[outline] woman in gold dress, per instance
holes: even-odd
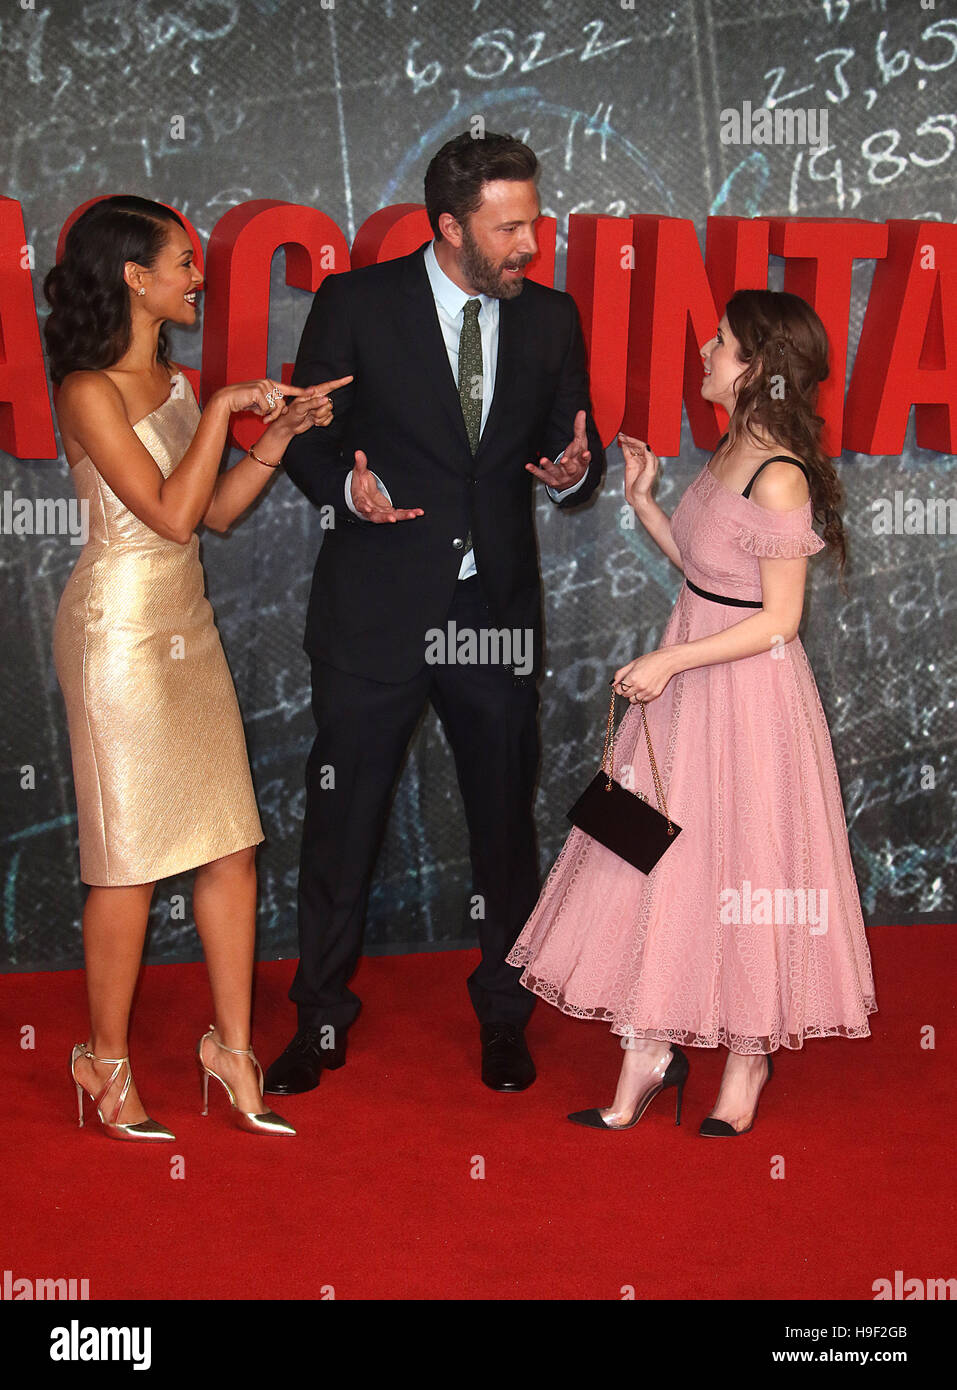
[[[250,1044],[256,893],[255,846],[263,840],[235,691],[205,591],[196,525],[224,532],[262,491],[293,435],[332,419],[331,391],[352,378],[304,389],[264,380],[224,387],[200,410],[184,372],[167,357],[164,323],[193,324],[202,277],[193,264],[191,240],[177,215],[161,204],[124,195],[97,201],[70,227],[63,257],[43,284],[52,309],[45,328],[62,442],[78,496],[89,503],[90,535],[61,598],[54,629],[54,659],[67,710],[77,803],[81,879],[90,886],[82,917],[91,1029],[88,1043],[74,1046],[71,1062],[81,1125],[86,1091],[110,1137],[151,1142],[175,1137],[146,1114],[132,1079],[127,1044],[129,1017],[156,880],[195,868],[193,910],[207,965],[216,1021],[195,1048],[204,1101],[211,1074],[225,1087],[235,1123],[255,1133],[294,1134],[295,1130],[263,1105],[262,1075]],[[258,412],[267,429],[238,465],[219,473],[231,413]]]

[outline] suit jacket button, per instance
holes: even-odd
[[[464,539],[460,538],[454,538],[452,541],[452,546],[458,550],[463,549],[465,544]]]

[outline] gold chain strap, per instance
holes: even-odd
[[[668,821],[668,836],[674,835],[674,828],[669,816],[663,790],[654,757],[646,715],[644,701],[638,701],[640,708],[659,811]],[[615,733],[613,732],[616,692],[613,688],[611,696],[602,757],[601,770],[605,772],[607,778],[605,790],[611,791],[613,770],[614,744]]]

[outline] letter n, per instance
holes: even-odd
[[[627,355],[630,280],[635,271],[622,264],[621,247],[632,239],[631,219],[587,214],[573,214],[569,216],[565,290],[574,298],[579,311],[588,362],[595,423],[603,444],[607,445],[616,435],[624,416]]]
[[[671,457],[679,453],[683,397],[696,445],[713,448],[725,426],[727,413],[703,400],[700,393],[702,374],[700,347],[713,337],[724,303],[718,305],[691,220],[647,215],[632,217],[636,262],[631,278],[625,431],[649,441],[655,452]],[[735,273],[747,269],[741,283],[764,284],[767,279],[767,223],[761,222],[754,238],[741,244],[746,253],[733,260]],[[720,243],[725,266],[730,239]],[[721,274],[722,294],[731,275]]]

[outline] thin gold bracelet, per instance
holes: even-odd
[[[282,463],[281,459],[275,463],[270,463],[260,458],[250,446],[247,452],[255,461],[271,469],[278,468]]]

